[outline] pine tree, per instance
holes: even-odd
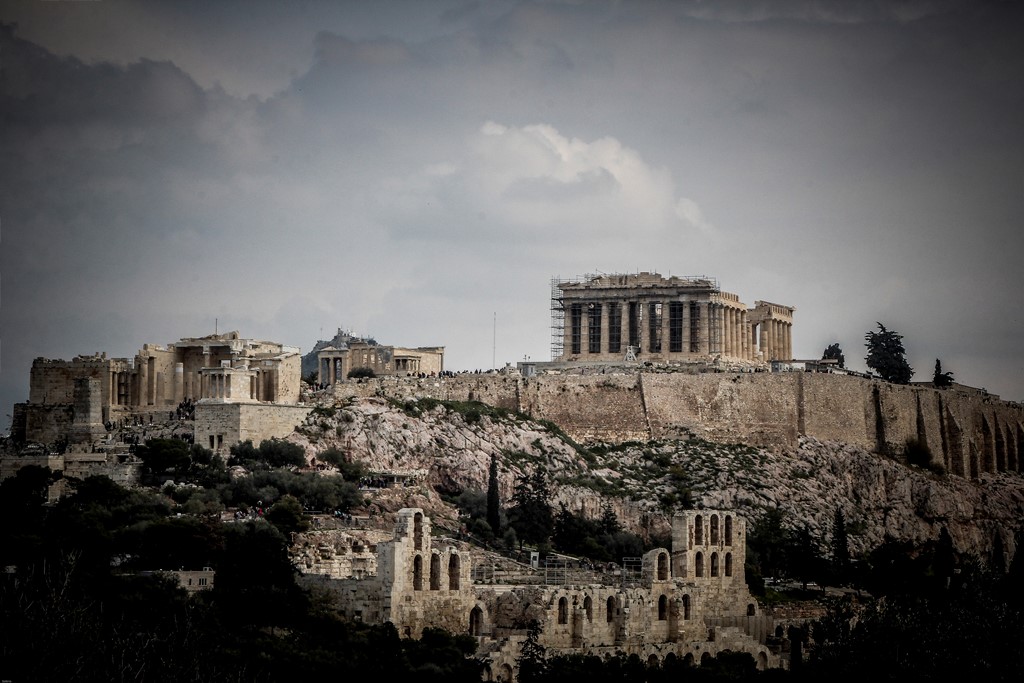
[[[943,372],[940,360],[936,358],[933,380],[933,384],[937,387],[947,387],[953,384],[953,373],[949,372]]]
[[[845,368],[845,357],[839,344],[834,342],[823,351],[822,360],[833,359],[837,360],[838,367]]]
[[[869,331],[865,336],[868,353],[865,360],[868,367],[874,370],[885,380],[896,383],[907,384],[915,373],[905,358],[905,350],[902,343],[902,336],[891,330],[886,329],[879,321],[878,326],[879,332]]]
[[[519,655],[516,660],[518,675],[517,680],[521,683],[534,683],[545,680],[548,670],[545,647],[539,643],[539,636],[542,629],[539,621],[533,620],[529,625],[526,639],[523,644]]]
[[[509,511],[509,524],[516,529],[520,542],[543,543],[549,539],[554,529],[554,516],[550,503],[550,494],[545,469],[539,468],[532,473],[517,477],[513,497],[513,505]]]

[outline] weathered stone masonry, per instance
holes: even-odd
[[[314,574],[328,566],[318,562],[299,563],[305,584],[329,589],[338,610],[349,619],[375,623],[392,622],[403,636],[417,638],[428,625],[477,636],[480,654],[488,661],[486,680],[514,681],[516,660],[529,623],[535,619],[541,626],[541,644],[551,653],[636,654],[647,662],[660,662],[672,657],[697,663],[724,650],[750,652],[761,669],[787,666],[777,647],[768,647],[777,626],[748,592],[742,573],[745,561],[745,521],[731,513],[713,510],[688,511],[673,519],[672,549],[654,549],[643,556],[639,575],[628,581],[623,578],[590,584],[549,583],[540,584],[472,582],[475,554],[458,548],[456,542],[432,537],[430,521],[418,507],[398,511],[393,540],[377,543],[376,574],[361,577]]]
[[[665,278],[656,273],[643,272],[636,274],[592,275],[573,280],[554,280],[552,286],[552,358],[557,361],[606,361],[642,359],[654,361],[702,360],[715,356],[741,361],[764,362],[792,359],[792,307],[757,300],[752,308],[741,302],[737,295],[721,290],[715,280],[706,276]]]
[[[575,439],[615,442],[669,438],[691,435],[716,442],[741,442],[764,446],[795,447],[800,436],[848,443],[891,456],[900,453],[911,437],[927,445],[933,456],[951,474],[972,478],[983,472],[1022,471],[1021,452],[1024,447],[1024,406],[973,391],[902,385],[850,375],[808,372],[712,372],[694,373],[646,371],[636,368],[587,369],[588,374],[538,375],[526,378],[513,374],[460,375],[422,380],[388,378],[338,385],[335,395],[387,396],[399,399],[430,397],[445,400],[476,400],[552,421]]]

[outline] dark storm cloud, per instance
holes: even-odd
[[[0,396],[7,404],[26,398],[30,358],[102,351],[128,356],[142,344],[210,333],[214,325],[307,348],[340,325],[398,344],[445,344],[454,368],[490,366],[494,314],[510,331],[497,340],[500,361],[547,354],[549,278],[598,271],[712,275],[748,304],[760,298],[797,306],[796,354],[807,358],[840,341],[851,365],[861,363],[864,333],[879,320],[903,334],[919,379],[926,379],[936,356],[960,379],[1018,399],[1024,397],[1024,371],[1015,348],[1024,328],[1014,312],[1021,289],[1024,147],[1024,61],[1021,11],[1015,4],[990,2],[449,2],[346,3],[15,3],[2,10],[20,25],[0,31],[0,193],[3,357]]]

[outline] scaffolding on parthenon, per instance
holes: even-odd
[[[568,283],[578,283],[588,281],[598,276],[593,274],[589,274],[570,278],[560,278],[556,277],[551,279],[551,359],[553,361],[563,356],[564,348],[565,313],[561,285]]]

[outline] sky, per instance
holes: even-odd
[[[850,369],[865,370],[865,335],[880,323],[900,334],[916,381],[930,381],[937,358],[956,381],[1024,401],[1022,292],[1024,283],[1024,11],[1020,3],[951,0],[861,1],[742,0],[481,2],[454,0],[347,2],[5,0],[0,12],[0,417],[27,399],[31,360],[101,352],[130,359],[144,345],[228,331],[299,347],[304,353],[340,329],[396,346],[445,346],[447,370],[474,370],[551,359],[551,281],[607,272],[711,277],[749,306],[760,300],[794,306],[793,349],[796,359],[820,358],[827,345],[839,343]]]

